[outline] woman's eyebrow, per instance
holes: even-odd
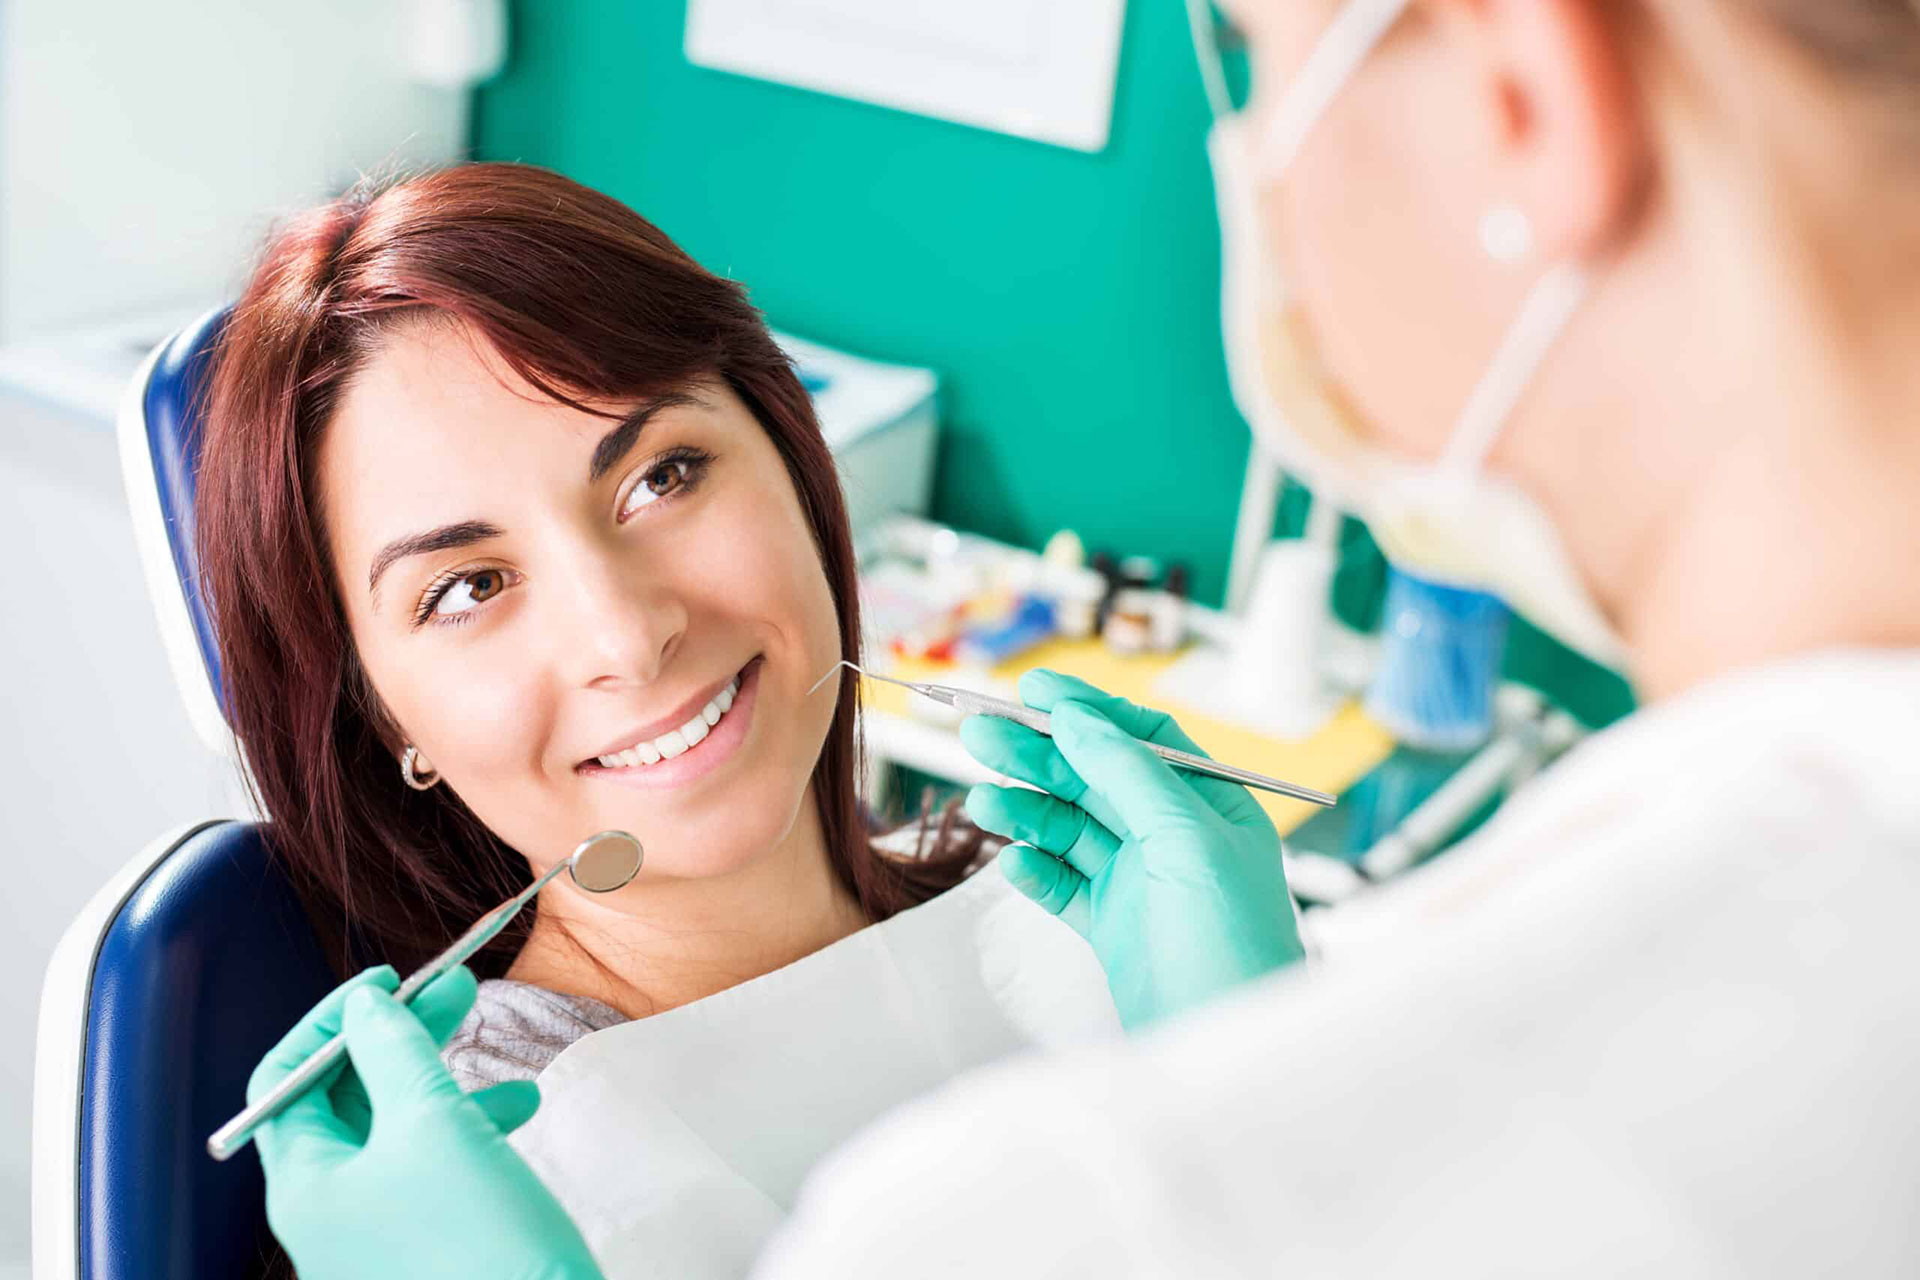
[[[630,450],[643,429],[654,415],[667,408],[689,406],[710,408],[709,403],[688,392],[670,392],[645,399],[599,441],[594,450],[589,469],[589,481],[596,482],[605,476]]]
[[[458,548],[504,534],[500,527],[484,520],[467,520],[400,537],[386,544],[372,559],[367,584],[376,612],[379,606],[377,587],[381,577],[393,564],[408,557]],[[628,453],[651,418],[665,409],[685,406],[712,408],[711,404],[690,392],[670,392],[647,398],[626,415],[596,444],[589,468],[589,481],[599,481]]]
[[[488,521],[467,520],[400,537],[386,544],[373,558],[369,572],[369,593],[376,611],[378,607],[377,587],[380,578],[391,565],[407,557],[462,547],[487,539],[501,536],[504,530]]]

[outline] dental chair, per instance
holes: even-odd
[[[62,937],[45,977],[38,1029],[33,1136],[33,1280],[235,1280],[262,1275],[275,1253],[265,1221],[263,1172],[252,1147],[223,1165],[205,1154],[205,1137],[242,1106],[247,1079],[258,1060],[336,981],[296,896],[253,823],[211,820],[166,833],[151,844],[91,901]],[[143,365],[122,406],[118,424],[122,465],[144,567],[173,671],[197,731],[218,753],[233,755],[220,707],[220,675],[192,540],[199,399],[225,312],[215,311],[162,344]]]

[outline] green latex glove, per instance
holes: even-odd
[[[260,1062],[248,1086],[250,1102],[270,1089],[344,1026],[351,1060],[258,1131],[255,1141],[267,1174],[267,1218],[303,1280],[581,1280],[603,1276],[579,1232],[556,1199],[505,1139],[534,1114],[540,1097],[533,1082],[509,1082],[468,1096],[439,1060],[439,1045],[454,1033],[475,999],[476,982],[466,967],[455,968],[427,987],[409,1007],[391,999],[397,976],[385,966],[363,973],[328,995]]]
[[[962,743],[983,765],[1042,790],[978,785],[967,796],[967,813],[978,826],[1019,841],[1001,852],[1000,865],[1017,889],[1059,916],[1089,941],[1102,965],[1123,1024],[1132,1029],[1178,1013],[1301,958],[1304,951],[1282,865],[1280,836],[1259,804],[1239,785],[1175,770],[1141,745],[1141,740],[1202,754],[1168,714],[1135,706],[1072,677],[1040,669],[1021,677],[1021,699],[1052,716],[1052,738],[998,717],[973,716],[961,724]]]

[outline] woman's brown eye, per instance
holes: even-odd
[[[627,514],[668,496],[686,485],[692,469],[687,461],[675,459],[663,463],[646,472],[630,492],[622,514]]]
[[[656,497],[665,496],[684,481],[684,464],[676,462],[657,468],[646,477],[646,487]]]
[[[496,570],[481,570],[463,575],[449,584],[431,603],[430,613],[440,616],[464,614],[500,593],[504,588],[504,572]]]

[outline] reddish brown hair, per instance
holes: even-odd
[[[544,169],[478,163],[359,190],[294,219],[272,237],[219,342],[198,472],[198,546],[224,669],[226,707],[276,850],[302,890],[333,959],[344,973],[378,958],[409,970],[528,880],[529,867],[444,786],[420,793],[403,786],[397,764],[401,738],[360,664],[336,593],[314,484],[317,445],[343,389],[396,324],[427,317],[454,319],[484,339],[536,390],[575,407],[636,400],[706,377],[722,378],[752,411],[781,454],[810,524],[835,602],[844,656],[858,662],[860,629],[853,546],[834,464],[800,380],[739,286],[705,271],[656,228],[622,204]],[[812,779],[832,867],[875,920],[933,895],[962,876],[979,834],[957,832],[950,811],[933,855],[903,862],[876,853],[858,799],[857,682],[847,679]],[[481,975],[502,971],[525,936],[524,926],[475,959]]]

